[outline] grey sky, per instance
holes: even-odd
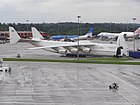
[[[79,19],[83,22],[95,23],[98,22],[123,22],[121,23],[133,22],[131,18],[135,17],[137,18],[136,22],[140,23],[140,0],[0,0],[0,22],[5,23],[13,22],[20,23],[20,22],[25,23],[27,19],[30,22],[44,22],[48,23],[52,22],[54,23],[59,21],[62,22],[77,22],[77,15],[79,15],[83,18]]]

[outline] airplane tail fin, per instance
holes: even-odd
[[[93,33],[94,31],[93,27],[91,27],[88,33]]]
[[[123,46],[121,47],[123,47],[122,52],[124,55],[128,56],[128,48],[127,43],[125,39],[123,34],[121,34],[118,36],[117,43],[117,47]]]
[[[16,31],[13,27],[9,27],[9,30],[10,42],[11,43],[13,44],[18,42],[21,38],[20,37]]]
[[[31,27],[33,38],[34,39],[41,40],[45,39],[44,38],[40,33],[35,27]]]
[[[134,33],[136,33],[134,34],[139,36],[140,34],[140,26]]]
[[[94,31],[93,27],[91,28],[90,28],[89,32],[85,35],[83,36],[92,37],[92,35]]]

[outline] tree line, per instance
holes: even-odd
[[[35,27],[40,31],[46,32],[47,33],[51,35],[77,35],[78,33],[78,28],[80,32],[80,35],[86,34],[92,26],[94,30],[94,34],[97,34],[101,32],[116,32],[116,33],[124,31],[126,32],[129,31],[127,32],[132,32],[138,28],[139,26],[140,28],[140,24],[128,23],[82,23],[66,22],[61,22],[63,23],[59,22],[61,23],[29,23],[31,24],[23,23],[0,23],[0,31],[8,31],[8,27],[10,26],[14,27],[17,31],[31,31],[31,27]],[[78,27],[79,24],[79,29]]]

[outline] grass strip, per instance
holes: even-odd
[[[106,58],[89,58],[86,60],[100,60],[104,61],[102,60],[113,61],[123,61],[132,60],[132,58],[127,57],[129,58],[115,58],[107,57],[109,58],[104,57]]]
[[[59,62],[74,63],[86,63],[101,64],[118,64],[133,65],[140,65],[140,62],[129,62],[131,61],[127,62],[129,60],[131,59],[121,58],[122,59],[114,58],[102,58],[104,59],[101,58],[97,59],[99,58],[94,59],[93,57],[93,59],[89,59],[75,60],[61,60],[47,59],[37,59],[23,58],[3,58],[4,61],[21,61],[36,62]]]

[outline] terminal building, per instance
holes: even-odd
[[[0,31],[0,43],[5,43],[9,42],[9,31]],[[29,38],[28,39],[32,37],[32,32],[30,31],[17,31],[17,32],[21,38],[27,38],[25,39]],[[49,39],[50,38],[50,34],[49,34],[45,32],[40,31],[41,35],[46,39]]]

